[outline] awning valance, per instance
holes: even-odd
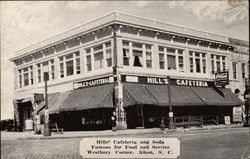
[[[113,88],[113,84],[106,84],[108,85],[104,85],[86,88],[75,90],[72,91],[68,96],[67,100],[64,100],[64,101],[61,106],[60,105],[59,111],[67,111],[82,110],[100,108],[112,108],[114,107],[113,100],[113,93],[114,89]]]

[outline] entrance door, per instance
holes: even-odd
[[[32,119],[32,115],[33,107],[32,109],[32,104],[29,100],[29,102],[19,103],[18,106],[19,119],[20,125],[20,131],[23,131],[25,128],[25,120],[30,119]]]

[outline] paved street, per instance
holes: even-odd
[[[247,159],[247,155],[249,158],[250,152],[250,136],[248,127],[244,129],[240,129],[220,130],[210,130],[194,132],[183,132],[178,134],[169,132],[165,133],[161,132],[149,132],[144,134],[116,135],[110,137],[155,137],[159,138],[168,137],[176,137],[180,140],[181,144],[181,154],[179,159],[233,159]],[[32,159],[34,158],[39,159],[57,159],[62,158],[77,159],[81,159],[79,152],[79,143],[82,138],[67,138],[63,139],[21,139],[15,140],[13,139],[1,140],[1,159],[17,159],[21,158]]]

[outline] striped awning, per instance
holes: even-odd
[[[114,107],[113,100],[113,94],[114,88],[113,90],[114,85],[112,84],[106,84],[108,85],[104,85],[86,88],[79,89],[71,91],[67,98],[61,105],[59,109],[60,113],[62,111],[67,111],[84,110],[88,109],[105,108],[112,108]]]
[[[172,106],[236,106],[245,104],[229,89],[222,89],[216,88],[218,89],[207,87],[196,87],[182,86],[170,85],[171,97],[171,102]],[[138,104],[146,104],[162,106],[167,106],[169,105],[168,85],[150,85],[140,84],[128,83],[124,83],[124,106],[130,106]]]
[[[71,92],[69,91],[65,92],[62,92],[58,93],[48,94],[48,109],[50,114],[59,113],[59,109],[64,101],[66,100],[68,96]],[[37,107],[33,113],[34,114],[43,114],[44,112],[45,105],[45,101],[43,101],[39,103]]]

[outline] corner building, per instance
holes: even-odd
[[[48,104],[51,122],[55,122],[66,130],[111,129],[111,115],[116,116],[117,123],[125,123],[123,128],[152,127],[158,127],[163,122],[168,126],[169,118],[169,105],[172,105],[175,122],[180,119],[184,120],[184,116],[206,118],[219,124],[224,122],[224,116],[230,116],[233,123],[232,110],[234,106],[240,106],[244,104],[239,98],[245,90],[245,80],[249,73],[249,45],[244,45],[247,49],[237,52],[235,43],[227,37],[177,26],[165,23],[118,13],[112,13],[96,20],[19,51],[11,60],[15,65],[15,98],[13,102],[15,109],[15,122],[21,131],[25,128],[25,119],[33,119],[35,115],[43,116],[45,106],[44,97],[44,72],[46,68],[49,73],[48,86]],[[215,82],[215,73],[229,71],[229,84],[224,87],[216,86]],[[237,88],[241,92],[236,95],[234,93]]]

